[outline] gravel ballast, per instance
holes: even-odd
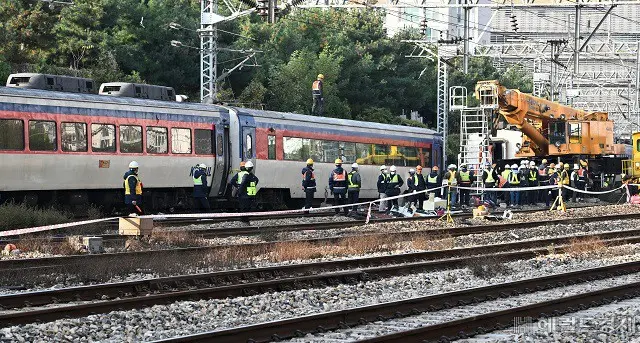
[[[418,274],[326,288],[289,291],[228,299],[178,302],[168,305],[161,305],[139,310],[120,311],[74,319],[66,319],[48,323],[16,326],[0,330],[0,337],[8,338],[9,333],[13,340],[23,339],[27,341],[46,342],[53,340],[81,342],[130,342],[165,338],[291,317],[397,300],[534,277],[637,260],[640,256],[640,245],[631,245],[609,249],[608,253],[594,258],[555,255],[507,263],[500,269],[503,273],[498,275],[477,277],[468,269],[464,269]]]

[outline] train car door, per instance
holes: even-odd
[[[214,170],[215,172],[211,184],[210,197],[224,196],[226,190],[230,161],[230,152],[229,145],[230,141],[229,132],[229,124],[222,124],[215,125],[215,166]]]
[[[240,140],[242,161],[247,161],[251,160],[255,164],[255,127],[244,125],[242,127],[242,135]]]

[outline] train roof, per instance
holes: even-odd
[[[159,108],[177,109],[178,110],[183,109],[214,112],[222,112],[227,113],[229,110],[222,106],[196,103],[182,102],[176,102],[125,97],[116,97],[105,95],[78,93],[70,93],[46,90],[3,87],[0,86],[0,95],[29,97],[43,99],[60,100],[109,104],[120,105],[143,106]]]
[[[397,125],[372,122],[359,121],[339,118],[312,116],[293,113],[271,111],[232,107],[232,109],[240,114],[244,114],[264,118],[289,120],[303,122],[308,122],[312,124],[317,124],[342,125],[346,127],[351,127],[384,130],[394,129],[406,133],[440,135],[434,130],[425,128]]]

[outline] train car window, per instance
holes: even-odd
[[[147,132],[147,153],[158,154],[166,154],[168,151],[168,129],[164,127],[153,127],[149,126],[146,128]]]
[[[246,136],[245,153],[245,157],[246,159],[250,159],[253,158],[252,141],[252,136],[251,134],[247,134]]]
[[[24,140],[24,124],[22,120],[12,119],[0,119],[0,132],[4,133],[0,137],[0,150],[16,150],[14,151],[24,150],[25,145]]]
[[[356,152],[355,143],[347,142],[341,142],[339,146],[341,158],[342,159],[344,163],[351,163],[355,161]]]
[[[400,162],[396,162],[396,165],[400,164],[406,166],[415,166],[420,163],[419,158],[418,149],[414,147],[404,147],[400,146],[398,149],[398,158],[395,158]]]
[[[636,142],[636,151],[640,152],[640,140],[639,138]]]
[[[323,151],[323,140],[309,139],[309,143],[305,146],[308,146],[308,155],[306,156],[302,156],[303,158],[301,159],[305,160],[309,158],[313,159],[315,161],[323,161],[324,152]]]
[[[276,158],[276,136],[272,135],[268,135],[268,159],[271,160],[275,160]]]
[[[92,91],[93,89],[93,82],[89,81],[86,81],[86,86],[87,90]]]
[[[172,153],[179,154],[191,154],[192,151],[191,146],[191,130],[186,128],[171,128],[171,135]]]
[[[115,125],[107,124],[91,124],[92,144],[92,152],[115,152],[116,148]]]
[[[52,86],[54,85],[54,78],[47,77],[47,85]]]
[[[370,165],[375,164],[373,159],[372,152],[372,144],[356,143],[356,157],[357,155],[356,161],[358,164],[365,165]]]
[[[334,163],[335,159],[341,158],[340,153],[340,143],[336,141],[322,141],[322,147],[324,154],[323,162],[332,163]]]
[[[432,161],[431,162],[431,157],[432,153],[431,148],[422,148],[422,152],[424,164],[427,166],[430,166]],[[437,158],[436,159],[433,160],[437,160]],[[419,159],[418,162],[420,161]],[[435,156],[437,157],[437,155]]]
[[[224,139],[222,134],[218,134],[217,137],[216,148],[217,146],[217,155],[219,156],[223,156],[224,154]]]
[[[87,134],[86,130],[88,125],[84,123],[72,123],[62,122],[61,125],[61,139],[62,151],[67,152],[84,152],[88,151]]]
[[[303,142],[302,138],[284,137],[283,141],[284,157],[285,160],[302,160],[302,150]]]
[[[215,149],[213,142],[213,130],[203,129],[195,129],[195,153],[197,154],[210,155],[214,155]]]
[[[143,149],[142,134],[142,126],[122,125],[120,127],[120,152],[125,153],[142,153]]]
[[[57,151],[57,134],[56,123],[52,121],[29,121],[29,149],[32,151]]]

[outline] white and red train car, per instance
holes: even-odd
[[[317,199],[324,199],[329,174],[336,158],[341,157],[348,171],[350,163],[358,161],[363,178],[362,198],[377,198],[376,182],[380,164],[395,164],[402,175],[419,163],[427,168],[440,162],[441,136],[429,129],[211,105],[6,87],[0,87],[0,202],[12,199],[38,205],[62,204],[82,208],[91,203],[102,206],[107,211],[120,207],[123,201],[123,175],[132,159],[139,162],[146,209],[166,211],[190,207],[193,165],[204,162],[209,168],[210,199],[215,207],[228,207],[234,203],[228,200],[230,192],[227,184],[242,160],[253,160],[260,181],[258,195],[260,204],[274,207],[278,205],[299,206],[304,196],[301,186],[301,171],[308,157],[314,159],[318,186]]]

